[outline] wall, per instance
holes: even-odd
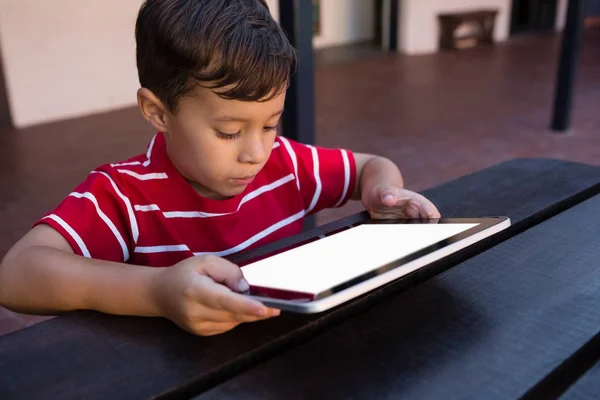
[[[561,32],[564,27],[566,22],[567,6],[568,0],[558,0],[557,14],[556,23],[556,30]]]
[[[460,9],[469,9],[489,7],[498,8],[500,12],[497,18],[494,36],[497,41],[502,41],[507,39],[509,35],[512,0],[400,0],[402,5],[401,10],[401,19],[399,36],[400,50],[407,54],[413,54],[428,53],[436,51],[439,32],[437,24],[437,14]],[[558,0],[556,23],[556,30],[561,31],[565,26],[568,0]],[[586,0],[590,2],[600,2],[600,0]]]
[[[7,92],[6,87],[3,69],[1,67],[3,63],[2,58],[2,53],[0,48],[0,132],[1,131],[6,128],[12,128],[12,119],[10,110],[10,106]]]
[[[138,85],[135,58],[134,26],[137,13],[142,0],[109,0],[93,1],[71,0],[0,0],[0,47],[4,64],[4,72],[13,122],[18,127],[116,109],[135,105]],[[373,0],[321,0],[322,34],[313,39],[316,48],[360,41],[374,37],[373,10]],[[274,15],[278,17],[278,0],[267,0]]]
[[[18,127],[59,119],[115,109],[135,104],[138,84],[135,62],[135,46],[133,32],[135,17],[142,0],[112,0],[92,1],[70,0],[0,0],[0,47],[3,53],[5,79],[14,123]]]
[[[556,23],[556,31],[563,31],[566,21],[567,10],[568,4],[568,0],[558,0],[558,7]],[[587,2],[584,4],[586,16],[592,17],[596,16],[600,16],[600,0],[583,0]]]
[[[462,10],[470,10],[482,8],[494,8],[499,10],[494,36],[497,41],[505,40],[508,36],[511,5],[511,0],[402,0],[400,27],[400,50],[407,54],[414,54],[431,53],[437,51],[439,31],[437,16],[440,13]]]
[[[321,0],[320,10],[321,14],[321,33],[312,39],[314,47],[318,49],[324,47],[341,45],[368,40],[375,37],[374,14],[374,0]],[[267,0],[270,9],[276,20],[278,20],[279,8],[279,0]],[[299,0],[302,1],[312,1],[310,0]]]
[[[587,16],[600,17],[600,0],[587,0],[586,5],[586,14]]]
[[[374,0],[321,0],[321,33],[313,39],[313,43],[315,48],[340,45],[368,40],[374,38],[375,34],[374,29]]]

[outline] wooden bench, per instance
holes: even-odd
[[[89,312],[72,313],[0,338],[0,398],[191,398],[339,398],[513,398],[527,395],[536,387],[537,393],[552,394],[552,388],[543,382],[550,375],[563,383],[561,393],[587,371],[584,361],[600,356],[584,346],[600,332],[600,246],[600,196],[600,167],[560,161],[522,159],[501,164],[429,190],[424,193],[438,205],[444,217],[508,215],[514,224],[508,230],[439,262],[425,273],[419,272],[326,313],[312,316],[287,314],[269,321],[244,325],[224,335],[206,338],[191,335],[162,319],[118,317]],[[359,214],[299,236],[266,247],[238,259],[249,257],[361,220],[365,215]],[[564,362],[582,372],[576,376],[560,371]]]

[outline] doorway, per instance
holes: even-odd
[[[0,47],[0,130],[7,128],[12,128],[12,121],[10,109],[9,105],[9,101],[4,77],[3,68],[2,50]]]
[[[558,0],[513,0],[512,7],[510,29],[511,35],[527,33],[534,33],[551,32],[555,30],[555,23],[557,14]]]

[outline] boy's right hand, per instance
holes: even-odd
[[[204,336],[219,334],[232,329],[241,323],[261,320],[280,315],[280,310],[268,308],[261,303],[235,292],[242,292],[248,289],[248,285],[243,278],[240,268],[222,258],[214,256],[198,256],[184,260],[173,266],[165,269],[156,275],[151,290],[151,295],[161,315],[169,319],[182,328],[192,333]]]

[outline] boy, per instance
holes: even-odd
[[[296,61],[295,51],[270,15],[264,0],[147,0],[141,7],[136,24],[137,62],[141,86],[136,97],[143,117],[159,132],[150,142],[146,153],[121,163],[101,166],[90,174],[56,209],[44,217],[8,252],[0,266],[0,304],[18,312],[50,315],[82,308],[120,315],[163,316],[194,334],[211,335],[228,331],[240,323],[261,320],[280,313],[240,294],[248,288],[239,269],[222,257],[301,232],[303,217],[325,208],[341,206],[351,198],[361,200],[374,218],[403,217],[440,217],[436,207],[421,195],[404,189],[401,174],[393,163],[381,157],[303,145],[276,135],[277,125],[282,114],[287,86]]]

